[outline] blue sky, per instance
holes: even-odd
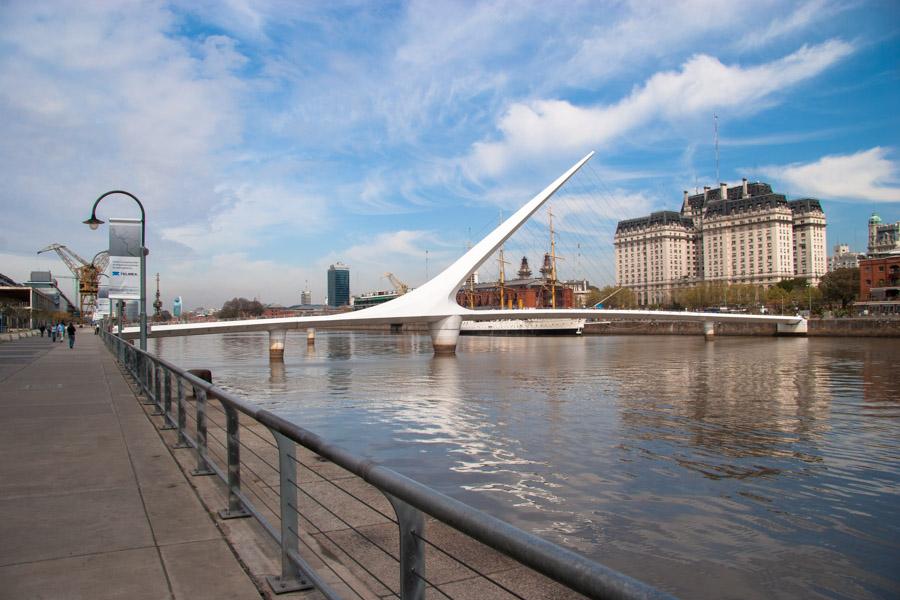
[[[160,272],[164,301],[182,294],[188,306],[217,306],[237,294],[292,305],[308,280],[316,302],[324,300],[326,267],[339,259],[351,265],[353,293],[390,287],[381,274],[390,270],[414,286],[424,281],[426,249],[432,275],[454,259],[505,210],[521,205],[588,151],[595,150],[589,181],[598,184],[603,204],[590,220],[609,251],[615,221],[681,205],[681,190],[716,184],[713,115],[719,115],[720,180],[736,185],[742,177],[766,181],[791,197],[819,197],[828,215],[828,244],[843,242],[864,251],[867,217],[876,210],[885,221],[900,221],[900,3],[888,1],[482,2],[29,2],[13,0],[0,5],[0,209],[0,272],[22,280],[35,268],[66,274],[60,260],[34,252],[55,241],[66,244],[87,258],[106,246],[106,233],[81,226],[95,197],[111,189],[128,189],[147,206],[149,272]],[[135,216],[136,209],[123,197],[101,203],[100,216]]]

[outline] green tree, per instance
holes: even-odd
[[[766,296],[766,302],[770,310],[774,312],[782,313],[791,307],[790,296],[789,292],[779,285],[775,285],[768,289]]]
[[[587,303],[588,306],[593,306],[602,301],[604,308],[610,308],[623,309],[634,308],[637,304],[636,297],[634,293],[631,289],[617,286],[606,286],[602,288],[593,290],[588,296]]]
[[[776,286],[781,288],[787,292],[791,292],[797,288],[804,289],[809,286],[809,282],[806,278],[800,277],[795,277],[797,278],[785,279],[778,282]]]
[[[822,294],[822,298],[824,302],[833,303],[840,303],[842,309],[846,308],[848,304],[856,300],[860,287],[860,277],[858,268],[842,268],[827,273],[821,280],[818,287]]]
[[[241,297],[226,301],[218,313],[219,318],[238,318],[257,317],[262,315],[264,311],[263,305],[258,300],[251,300]]]

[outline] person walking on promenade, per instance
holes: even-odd
[[[71,350],[74,346],[76,331],[74,324],[70,321],[68,326],[66,330],[68,334],[69,347]]]
[[[62,343],[65,336],[65,326],[64,324],[61,320],[57,326],[57,334],[58,342]]]
[[[40,334],[41,332],[41,337],[44,337],[44,333],[46,329],[46,327],[44,323],[41,323],[40,327],[39,325]]]
[[[57,331],[56,324],[51,323],[50,328],[49,326],[48,338],[52,338],[51,339],[52,342],[56,342],[56,335]]]

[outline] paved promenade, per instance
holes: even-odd
[[[109,353],[90,329],[80,329],[74,349],[39,336],[0,342],[0,599],[58,598],[99,600],[104,598],[153,599],[260,599],[259,591],[241,566],[210,515],[156,431]]]

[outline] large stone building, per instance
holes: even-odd
[[[879,216],[874,211],[869,220],[869,232],[868,255],[872,256],[900,251],[900,222],[884,224]]]
[[[702,282],[716,282],[728,284],[754,284],[768,286],[787,278],[804,277],[814,284],[826,273],[826,219],[819,202],[813,199],[789,201],[781,194],[774,193],[767,183],[750,183],[744,178],[742,185],[729,188],[724,182],[716,189],[705,188],[702,194],[691,195],[685,190],[681,211],[660,211],[644,217],[619,222],[615,236],[616,272],[617,284],[634,290],[640,306],[669,303],[675,290]]]

